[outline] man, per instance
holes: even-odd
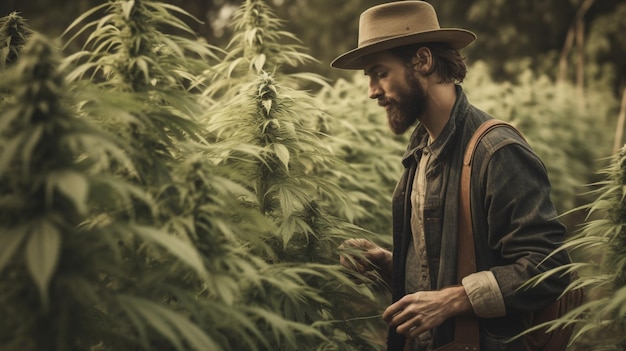
[[[383,312],[383,318],[389,325],[388,350],[429,350],[450,343],[454,337],[454,316],[473,314],[479,319],[481,350],[524,350],[523,340],[507,341],[527,328],[526,315],[554,301],[570,280],[555,275],[535,288],[520,287],[530,278],[544,271],[570,262],[567,253],[561,252],[544,261],[561,243],[566,228],[555,219],[557,215],[549,196],[550,187],[545,166],[520,136],[507,128],[496,128],[487,134],[476,150],[471,176],[471,206],[476,249],[477,271],[458,282],[456,274],[457,268],[458,197],[462,156],[469,138],[482,122],[492,118],[469,103],[460,85],[466,75],[466,66],[459,51],[477,38],[472,32],[461,29],[441,29],[433,6],[421,1],[399,1],[372,7],[360,16],[358,47],[338,57],[330,64],[335,68],[364,70],[369,79],[369,96],[385,109],[391,130],[398,135],[416,125],[402,162],[406,169],[393,195],[393,253],[363,239],[348,240],[343,245],[363,249],[364,260],[341,257],[341,263],[363,273],[375,269],[391,284],[393,303]]]

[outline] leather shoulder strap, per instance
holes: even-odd
[[[501,126],[511,128],[521,135],[512,125],[497,119],[490,119],[480,125],[470,139],[466,147],[463,159],[463,163],[461,174],[459,198],[458,239],[458,249],[457,274],[459,284],[463,278],[472,273],[476,272],[476,264],[474,240],[472,222],[470,202],[470,189],[471,167],[475,151],[482,138],[492,129]],[[467,350],[479,350],[480,341],[479,336],[478,320],[472,316],[458,316],[455,321],[455,344],[462,345]]]
[[[471,167],[475,151],[482,138],[490,131],[495,128],[501,126],[510,128],[519,133],[513,126],[503,121],[496,119],[490,119],[481,124],[474,133],[470,139],[466,147],[463,159],[463,164],[461,172],[459,199],[459,246],[458,253],[459,257],[458,266],[458,275],[459,281],[466,276],[476,271],[476,266],[471,213],[470,200],[470,189]]]

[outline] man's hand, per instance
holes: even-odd
[[[472,313],[472,308],[463,286],[456,286],[436,291],[422,291],[407,295],[387,308],[383,314],[383,319],[392,327],[396,327],[397,334],[403,334],[407,337],[413,338],[426,331],[439,326],[447,319],[458,315]]]
[[[342,252],[340,256],[340,264],[347,268],[358,272],[364,274],[373,270],[377,270],[381,276],[385,281],[389,282],[391,278],[392,264],[392,255],[390,251],[386,250],[366,239],[349,239],[339,246]]]

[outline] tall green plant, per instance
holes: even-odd
[[[204,346],[209,349],[274,349],[268,345],[281,345],[284,340],[294,339],[294,335],[322,337],[314,328],[287,320],[272,310],[250,301],[247,296],[260,294],[266,289],[280,285],[273,280],[282,273],[268,271],[265,262],[250,254],[250,245],[263,246],[257,234],[271,229],[273,224],[240,203],[239,199],[255,198],[247,189],[224,177],[234,171],[228,167],[215,167],[214,147],[206,143],[195,119],[206,103],[196,92],[200,84],[196,74],[212,69],[208,64],[212,56],[208,46],[184,38],[163,33],[159,28],[175,28],[191,35],[191,30],[169,12],[185,14],[178,8],[163,3],[150,1],[115,1],[90,11],[76,21],[75,25],[102,9],[108,13],[104,18],[86,24],[77,34],[94,27],[86,45],[86,50],[71,57],[80,63],[73,77],[80,78],[89,73],[98,84],[97,94],[84,94],[83,112],[100,120],[105,127],[115,131],[125,140],[129,141],[136,172],[131,172],[123,167],[115,167],[116,171],[143,186],[155,197],[155,215],[140,213],[139,220],[154,224],[170,234],[192,244],[209,273],[200,280],[188,274],[164,275],[157,272],[178,272],[177,263],[166,257],[139,263],[133,273],[138,278],[138,285],[151,290],[154,298],[161,296],[165,306],[153,306],[161,316],[163,308],[170,308],[189,316],[213,342]],[[184,331],[164,328],[168,323],[158,319],[160,325],[155,336],[168,340],[178,348],[185,346],[175,337],[186,336]],[[135,261],[141,257],[142,246],[131,246],[127,258]],[[139,305],[142,309],[130,308],[140,321],[149,306]],[[295,278],[291,274],[283,280]]]
[[[211,160],[211,147],[202,140],[199,126],[194,121],[202,107],[201,100],[195,92],[198,87],[197,73],[211,69],[207,61],[213,57],[208,46],[192,40],[160,32],[159,28],[173,28],[191,35],[191,30],[169,12],[185,13],[176,7],[154,1],[115,1],[94,9],[77,20],[74,25],[103,9],[109,13],[101,19],[86,24],[78,33],[90,27],[95,27],[87,42],[87,50],[73,56],[80,64],[71,78],[80,78],[89,73],[98,86],[98,96],[87,97],[83,112],[101,121],[107,129],[115,130],[123,139],[131,141],[129,151],[133,156],[136,172],[130,172],[123,167],[116,167],[117,172],[145,187],[155,198],[156,215],[141,214],[140,220],[157,226],[192,245],[209,273],[200,279],[179,271],[177,262],[164,257],[141,263],[142,249],[140,245],[132,245],[126,254],[128,259],[138,264],[132,275],[139,277],[138,285],[150,290],[152,299],[160,296],[163,304],[159,305],[131,302],[129,309],[138,325],[145,323],[156,328],[156,333],[142,333],[143,346],[153,339],[166,339],[179,348],[189,345],[195,349],[197,338],[207,334],[211,341],[202,347],[210,349],[257,349],[265,345],[278,344],[299,329],[303,335],[315,333],[314,329],[292,323],[270,310],[243,301],[244,291],[260,291],[271,284],[265,284],[264,262],[255,258],[240,241],[239,233],[247,233],[251,243],[259,243],[254,234],[271,224],[241,206],[235,199],[249,196],[244,188],[220,175],[229,173],[228,168],[216,169]],[[190,335],[183,329],[165,328],[178,325],[166,319],[170,308],[183,313],[204,331]],[[264,334],[255,322],[263,326]],[[171,276],[162,272],[178,273]]]
[[[32,34],[32,30],[26,23],[25,19],[17,13],[13,12],[7,16],[0,19],[0,70],[3,70],[7,67],[16,63],[21,50],[25,44],[28,37]]]
[[[324,88],[316,95],[316,99],[325,104],[328,113],[319,119],[318,127],[325,135],[325,143],[343,162],[344,167],[327,169],[328,174],[349,196],[355,205],[350,207],[351,212],[350,217],[354,219],[355,223],[379,235],[372,237],[382,245],[389,246],[391,239],[391,196],[402,171],[401,159],[408,141],[406,136],[393,136],[388,126],[384,112],[379,106],[368,97],[364,88],[368,85],[362,74],[355,74],[351,81],[340,79],[331,87]]]
[[[291,33],[281,29],[283,21],[279,20],[266,2],[261,0],[246,0],[237,10],[233,19],[232,27],[234,34],[226,48],[228,52],[223,61],[215,66],[215,70],[207,72],[206,77],[211,83],[204,93],[209,96],[217,96],[228,94],[224,98],[232,97],[232,94],[238,91],[233,86],[245,84],[249,73],[261,74],[266,71],[281,80],[281,84],[297,87],[307,84],[326,85],[326,80],[317,74],[306,72],[295,72],[287,73],[287,68],[294,68],[306,62],[316,62],[315,58],[306,53],[298,38]]]
[[[149,262],[159,257],[172,257],[178,265],[180,273],[203,278],[207,273],[199,257],[192,247],[153,227],[137,225],[131,207],[131,199],[151,207],[150,197],[146,193],[108,173],[102,162],[130,163],[122,150],[123,144],[117,137],[103,131],[88,120],[76,117],[75,101],[64,81],[66,73],[60,69],[61,59],[48,39],[36,36],[26,46],[18,63],[2,77],[2,87],[11,93],[12,98],[2,106],[0,120],[2,124],[0,168],[1,243],[0,260],[0,309],[3,315],[0,336],[0,345],[7,350],[72,350],[87,349],[101,345],[102,349],[126,349],[141,346],[146,348],[157,339],[168,339],[172,344],[180,346],[183,339],[199,351],[198,345],[213,343],[202,331],[185,317],[146,298],[150,293],[148,284],[141,286],[133,274],[140,259],[128,260],[126,243],[136,242],[145,248],[140,254],[142,260]],[[112,217],[102,210],[113,208],[127,214],[124,221]],[[160,330],[166,337],[154,338],[145,330],[147,326]],[[179,337],[164,332],[182,329],[186,331]],[[99,158],[103,154],[109,155],[108,159]]]
[[[343,349],[376,349],[372,335],[373,325],[380,325],[380,318],[375,316],[369,320],[348,322],[351,318],[375,315],[372,294],[365,285],[356,285],[338,265],[338,245],[349,237],[370,235],[365,230],[354,225],[349,217],[353,203],[329,174],[328,169],[339,168],[342,162],[328,149],[322,134],[314,128],[325,113],[316,99],[295,87],[314,75],[286,74],[283,67],[307,56],[299,52],[299,47],[281,44],[278,39],[290,37],[276,28],[278,23],[263,1],[245,1],[234,24],[237,31],[224,64],[215,67],[218,73],[205,95],[221,98],[220,102],[207,112],[204,124],[215,145],[219,165],[235,171],[230,175],[253,193],[255,198],[241,199],[275,224],[275,229],[260,232],[266,245],[252,250],[267,260],[275,277],[273,286],[262,294],[252,291],[249,295],[251,300],[300,325],[312,325],[319,335],[296,332],[304,342],[271,345],[271,349]],[[362,309],[356,315],[353,308],[360,300]]]
[[[304,345],[312,345],[310,349],[317,349],[319,344],[342,345],[340,349],[352,349],[351,342],[366,348],[369,342],[341,323],[332,323],[328,320],[353,318],[355,312],[338,307],[358,300],[367,299],[367,290],[355,285],[337,265],[337,248],[342,241],[350,237],[367,235],[364,231],[328,210],[338,206],[328,204],[333,201],[341,201],[344,206],[349,206],[341,188],[311,171],[320,167],[333,167],[333,163],[338,161],[325,147],[316,131],[305,126],[306,114],[311,108],[311,98],[303,93],[283,87],[267,74],[263,74],[245,90],[245,94],[214,113],[209,124],[213,134],[221,136],[217,146],[223,151],[221,165],[238,171],[230,175],[235,179],[248,179],[244,183],[256,196],[248,203],[274,223],[277,230],[260,233],[270,250],[254,250],[273,264],[272,269],[276,276],[291,282],[277,280],[274,289],[267,293],[269,298],[255,301],[298,323],[312,324],[333,337],[313,343],[299,343],[292,347],[302,349]]]
[[[197,292],[185,305],[194,306],[193,318],[224,350],[270,350],[276,348],[294,348],[303,340],[324,340],[323,336],[315,329],[310,326],[293,322],[280,314],[269,301],[317,294],[313,288],[296,283],[301,279],[296,271],[290,272],[274,268],[261,258],[253,254],[266,245],[260,234],[276,227],[254,207],[247,206],[254,201],[255,195],[238,183],[226,177],[237,170],[215,164],[211,161],[213,152],[210,145],[199,154],[194,144],[188,144],[190,156],[181,159],[174,170],[174,178],[178,181],[168,186],[175,195],[170,197],[172,210],[176,215],[170,222],[170,228],[179,234],[184,233],[201,254],[209,273],[199,287],[189,283],[189,290]],[[271,296],[268,291],[284,291],[281,296]],[[240,199],[249,199],[243,205]],[[188,278],[179,279],[189,282]]]
[[[191,139],[199,140],[200,130],[193,120],[203,110],[195,95],[189,93],[188,88],[194,86],[197,75],[208,67],[207,61],[215,58],[214,50],[207,45],[180,35],[168,34],[161,29],[177,30],[193,38],[193,32],[184,22],[172,13],[190,16],[186,12],[174,6],[149,0],[109,1],[81,15],[68,29],[66,36],[80,24],[70,41],[91,29],[84,49],[68,58],[79,64],[69,78],[73,80],[91,76],[91,80],[98,82],[100,88],[113,93],[109,101],[101,101],[112,108],[100,112],[109,112],[103,120],[105,124],[116,123],[110,126],[127,140],[131,140],[135,149],[150,148],[153,152],[139,154],[145,159],[136,160],[139,180],[147,184],[166,182],[171,180],[165,163],[172,161],[176,154],[176,141]],[[83,24],[88,18],[105,11],[105,16]],[[94,100],[105,100],[98,95]]]
[[[567,289],[584,288],[588,295],[583,304],[559,319],[547,324],[553,329],[568,325],[575,325],[575,331],[572,341],[572,350],[626,350],[626,322],[625,318],[626,294],[626,262],[625,258],[626,234],[623,224],[626,219],[626,206],[624,200],[626,196],[626,148],[622,148],[620,152],[613,157],[610,164],[600,172],[604,179],[596,184],[590,194],[595,199],[581,208],[588,212],[588,220],[577,234],[569,239],[561,246],[560,250],[570,250],[583,259],[574,260],[570,265],[556,270],[548,271],[531,282],[538,281],[551,274],[559,274],[565,271],[578,273],[577,277]]]

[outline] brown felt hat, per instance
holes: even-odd
[[[440,28],[435,10],[429,3],[422,1],[397,1],[372,7],[363,12],[360,17],[359,26],[358,47],[339,56],[331,63],[331,67],[346,69],[363,69],[362,58],[366,55],[409,44],[439,42],[447,43],[454,49],[464,48],[476,39],[476,35],[470,31],[456,28]]]

